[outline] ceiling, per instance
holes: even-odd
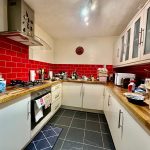
[[[41,26],[44,30],[54,38],[84,38],[88,37],[111,36],[116,36],[120,34],[131,19],[139,9],[139,7],[142,7],[147,0],[97,0],[97,7],[95,11],[91,12],[89,19],[89,24],[87,27],[81,17],[81,11],[85,5],[86,5],[88,0],[25,0],[29,5],[30,7],[34,9],[35,13],[36,23]]]

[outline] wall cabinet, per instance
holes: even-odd
[[[147,2],[147,3],[135,16],[131,21],[130,23],[119,37],[118,40],[120,40],[120,48],[118,54],[119,52],[119,63],[114,63],[115,66],[129,65],[131,64],[138,63],[150,62],[150,46],[149,42],[150,38],[150,2]],[[118,60],[118,55],[114,55],[114,62],[117,62]]]
[[[31,124],[30,121],[31,121],[30,116],[30,96],[28,95],[24,96],[12,101],[11,103],[9,102],[0,106],[0,145],[0,149],[3,150],[21,150],[30,139]]]
[[[62,105],[74,107],[84,108],[87,109],[102,110],[103,108],[103,94],[104,86],[102,85],[91,84],[73,83],[69,83],[65,82],[64,84],[63,82],[63,96]]]
[[[144,9],[143,11],[144,15],[143,16],[144,18],[142,32],[142,45],[141,58],[142,60],[149,59],[150,59],[150,41],[149,43],[150,39],[150,3],[148,3]]]
[[[131,116],[118,101],[117,99],[109,89],[107,89],[106,91],[105,89],[104,107],[104,111],[111,133],[116,149],[117,150],[142,150],[140,149],[149,150],[150,148],[149,141],[150,135],[145,132],[144,130]],[[142,145],[141,143],[142,140]],[[144,147],[143,146],[144,144]]]

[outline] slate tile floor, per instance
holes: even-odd
[[[100,114],[85,112],[76,111],[65,109],[60,108],[50,121],[50,123],[58,127],[63,128],[63,130],[53,149],[54,150],[115,150],[115,149],[111,136],[106,119],[104,115]]]

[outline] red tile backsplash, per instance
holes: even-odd
[[[27,81],[29,80],[29,72],[31,69],[36,70],[40,69],[38,68],[43,68],[48,71],[48,70],[52,70],[52,64],[37,61],[29,60],[28,57],[28,47],[24,45],[13,41],[8,39],[8,40],[1,38],[0,39],[0,74],[1,72],[3,76],[7,81],[8,84],[12,79],[19,79]],[[38,79],[38,76],[37,77]]]
[[[146,77],[150,78],[150,72],[148,73],[143,69],[146,69],[150,71],[150,63],[147,64],[143,64],[131,66],[116,68],[114,68],[115,73],[116,72],[125,73],[135,73],[137,78],[141,79],[148,78]]]
[[[96,79],[97,75],[97,70],[99,67],[103,67],[103,65],[93,64],[94,65],[82,64],[54,64],[46,63],[38,61],[30,60],[28,59],[29,51],[28,47],[22,44],[12,41],[12,40],[0,38],[0,72],[7,81],[8,84],[13,78],[13,80],[18,79],[28,81],[29,79],[29,71],[32,70],[37,70],[40,68],[44,68],[46,71],[51,70],[55,72],[53,73],[59,73],[57,72],[63,71],[68,72],[69,77],[73,71],[76,70],[79,76],[85,75],[89,77],[91,75],[93,75]],[[113,72],[113,66],[111,65],[107,65],[107,70],[108,68],[109,73]],[[38,75],[36,78],[38,79]]]
[[[76,70],[77,74],[80,76],[85,75],[89,77],[92,75],[96,78],[97,76],[97,69],[103,67],[103,65],[99,65],[95,64],[96,65],[81,64],[55,64],[54,63],[53,68],[54,73],[59,73],[60,71],[64,71],[68,73],[68,76],[70,76],[72,72]],[[113,67],[114,66],[110,65],[105,66],[107,67],[109,73],[112,73],[113,71]]]

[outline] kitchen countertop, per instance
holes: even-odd
[[[149,105],[145,103],[145,105],[143,106],[133,104],[129,102],[128,102],[127,98],[122,94],[125,92],[127,92],[127,89],[122,88],[114,85],[115,84],[110,83],[108,84],[107,85],[107,86],[111,91],[117,98],[118,101],[128,112],[143,128],[144,126],[144,128],[150,135],[150,112]]]
[[[72,82],[79,83],[92,84],[101,84],[105,85],[107,84],[96,80],[92,81],[87,81],[80,79],[82,80],[78,79],[80,80],[75,80],[70,79],[66,80],[63,80],[63,82]]]
[[[27,88],[22,88],[24,87],[19,88],[11,87],[7,87],[7,89],[5,93],[1,93],[0,96],[0,104],[5,103],[12,100],[24,95],[29,94],[36,91],[62,82],[72,82],[79,83],[96,84],[102,84],[104,85],[111,90],[112,93],[116,96],[118,101],[128,112],[135,120],[137,120],[140,125],[146,129],[149,133],[150,135],[150,110],[148,105],[142,106],[136,105],[129,102],[128,102],[127,98],[122,94],[125,92],[127,92],[127,89],[124,89],[120,87],[116,86],[112,83],[109,83],[105,84],[98,81],[91,81],[73,80],[65,80],[61,81],[62,80],[58,81],[52,81],[54,82],[48,81],[44,81],[44,84],[38,86]]]
[[[0,93],[0,104],[5,103],[12,100],[17,98],[31,93],[32,92],[36,92],[34,91],[40,90],[44,88],[46,88],[53,85],[60,83],[62,82],[60,81],[52,81],[54,82],[50,81],[43,81],[45,82],[41,85],[36,86],[28,88],[26,87],[20,87],[16,88],[18,87],[9,86],[7,87],[5,92],[4,93]]]

